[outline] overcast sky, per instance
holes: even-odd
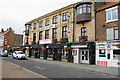
[[[32,20],[33,19],[34,19],[48,13],[61,8],[74,3],[81,1],[82,0],[0,0],[0,30],[1,32],[1,28],[8,29],[6,28],[12,27],[12,28],[15,32],[15,33],[19,34],[23,34],[24,26],[25,23]]]

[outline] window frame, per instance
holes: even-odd
[[[68,31],[67,33],[68,29],[67,31],[67,26],[63,26],[65,27],[62,27],[62,38],[68,38]],[[64,35],[65,33],[65,37]]]
[[[58,22],[58,16],[56,15],[57,16],[53,16],[53,24],[59,23]]]
[[[34,23],[33,28],[34,29],[38,28],[37,27],[37,23]]]
[[[53,33],[52,37],[53,39],[57,39],[57,28],[53,28],[53,32],[51,33]]]
[[[118,39],[115,39],[115,35],[116,37],[115,32],[117,30],[118,30],[118,32],[119,32],[119,28],[120,27],[110,27],[108,28],[106,28],[106,39],[107,41],[114,40],[119,40],[119,35],[120,34],[118,33],[117,37],[118,35]],[[107,37],[107,29],[111,29],[109,28],[113,29],[112,33],[113,31],[113,34],[111,33],[113,35],[113,39],[108,40]],[[116,29],[116,28],[117,28],[117,29]]]
[[[113,21],[117,21],[118,19],[118,6],[116,6],[105,10],[106,12],[106,23],[113,22]],[[113,14],[112,16],[113,13],[112,12],[113,10],[117,10],[117,15],[116,13],[117,17],[116,19],[113,19]],[[111,16],[110,18],[112,19],[108,20],[108,12],[110,12]]]
[[[86,13],[91,13],[91,4],[82,4],[80,5],[76,8],[76,12],[78,16],[79,14],[86,14]],[[83,11],[85,11],[84,13]],[[90,11],[87,11],[90,10]],[[84,10],[85,9],[85,10]]]
[[[39,26],[42,27],[43,27],[43,20],[39,22]]]
[[[49,30],[47,30],[45,32],[45,39],[49,39]],[[48,31],[48,33],[46,32]]]
[[[46,19],[45,24],[45,26],[49,26],[50,24],[50,19],[48,19],[50,18]]]
[[[36,33],[33,33],[33,41],[37,42],[36,41]]]
[[[88,36],[87,35],[87,28],[86,27],[82,27],[81,30],[81,36]],[[83,30],[84,28],[84,32]],[[85,35],[83,35],[83,34],[84,34]]]
[[[42,40],[42,32],[39,32],[39,40]]]
[[[64,12],[63,14],[62,12],[62,21],[67,21],[68,19],[68,12]]]

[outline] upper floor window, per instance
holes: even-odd
[[[58,17],[57,16],[53,16],[53,23],[57,23],[58,21]]]
[[[118,40],[118,27],[113,27],[111,28],[107,28],[106,31],[106,39],[109,40]]]
[[[118,8],[117,10],[118,7],[119,6],[111,8],[106,10],[106,22],[109,22],[118,20]]]
[[[46,19],[45,25],[48,26],[50,25],[50,19]]]
[[[46,30],[45,33],[45,39],[49,39],[49,30]]]
[[[36,33],[33,33],[33,41],[36,42]]]
[[[34,23],[33,29],[36,29],[37,25],[37,23]]]
[[[53,39],[57,39],[57,28],[56,28],[54,29],[53,30]]]
[[[76,11],[77,13],[77,14],[90,13],[91,13],[91,4],[82,4],[78,6]]]
[[[87,36],[86,31],[86,27],[82,27],[84,28],[81,28],[81,36]]]
[[[40,21],[40,27],[43,27],[43,21],[44,20]]]
[[[68,26],[66,26],[62,28],[62,38],[68,38],[67,27]]]
[[[39,40],[42,40],[42,32],[39,32]]]
[[[62,19],[64,21],[68,20],[68,13],[66,11],[64,14],[63,12]]]

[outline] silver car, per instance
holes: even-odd
[[[8,57],[8,54],[5,52],[0,52],[0,56],[3,57]]]

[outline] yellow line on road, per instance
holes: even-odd
[[[50,79],[48,79],[48,78],[44,76],[34,72],[28,69],[24,68],[23,67],[13,63],[9,62],[10,63],[13,65],[14,65],[24,70],[34,74],[40,77],[40,78],[44,78],[48,80],[52,80]],[[7,62],[8,62],[8,61],[7,60]]]

